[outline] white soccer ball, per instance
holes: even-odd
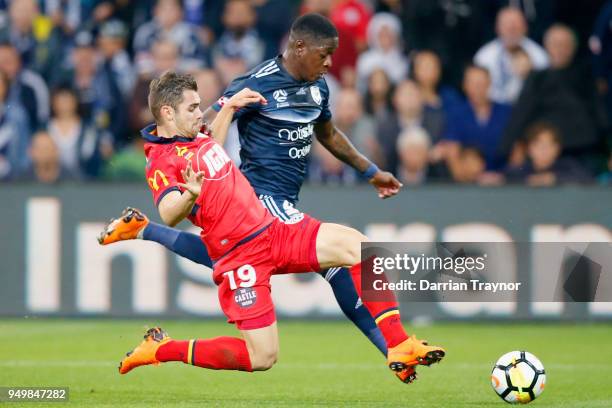
[[[512,351],[500,357],[493,368],[491,375],[492,386],[497,394],[505,401],[512,404],[525,404],[531,402],[541,394],[545,386],[546,378],[544,367],[540,360],[530,353],[525,351]]]

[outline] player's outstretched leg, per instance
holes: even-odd
[[[386,296],[387,300],[382,302],[374,302],[361,298],[364,304],[374,319],[386,339],[388,348],[387,359],[389,367],[395,371],[402,371],[420,364],[427,365],[440,361],[445,356],[445,351],[441,347],[427,345],[427,343],[407,335],[402,325],[397,301],[393,292],[389,291]],[[357,293],[362,296],[361,283],[360,244],[368,239],[365,236],[353,229],[338,224],[324,223],[320,227],[317,237],[316,246],[317,256],[321,267],[326,268],[335,266],[352,265],[351,272]]]
[[[124,240],[136,239],[140,239],[157,242],[176,254],[208,267],[212,267],[212,261],[208,255],[206,248],[198,235],[176,229],[149,221],[145,214],[141,211],[134,208],[128,207],[123,212],[119,218],[113,219],[107,224],[98,238],[100,244],[105,245]]]
[[[119,241],[131,239],[142,239],[159,243],[174,253],[200,264],[211,267],[212,262],[199,236],[195,234],[190,233],[149,221],[143,212],[135,208],[127,207],[119,218],[110,221],[98,238],[101,245],[105,245]],[[342,311],[379,350],[386,356],[387,347],[384,337],[378,328],[369,312],[363,305],[353,285],[351,274],[347,268],[333,268],[320,273],[331,285],[335,297]]]
[[[125,374],[137,367],[145,365],[157,365],[161,363],[176,361],[208,369],[223,370],[253,371],[270,369],[275,362],[278,350],[278,338],[276,328],[276,322],[270,326],[260,329],[242,331],[244,339],[229,337],[219,337],[210,339],[172,340],[165,331],[158,327],[149,329],[145,334],[144,340],[121,361],[119,368],[120,374]]]

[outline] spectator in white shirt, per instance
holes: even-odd
[[[492,101],[500,103],[513,103],[517,99],[523,84],[523,80],[513,68],[512,57],[514,51],[520,47],[527,54],[535,70],[548,68],[548,58],[545,50],[535,42],[527,37],[527,26],[524,16],[517,8],[508,7],[501,10],[497,15],[496,29],[498,37],[485,45],[476,53],[474,60],[475,64],[486,68],[491,75],[492,84],[490,94]]]

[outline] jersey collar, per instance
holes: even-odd
[[[157,136],[156,128],[156,124],[150,124],[144,128],[140,131],[141,135],[147,142],[159,144],[169,144],[179,142],[191,142],[195,139],[176,135],[171,138],[166,138]]]
[[[283,56],[282,54],[278,54],[275,59],[278,67],[283,74],[294,82],[296,82],[300,84],[301,85],[306,85],[315,84],[318,80],[318,79],[314,81],[300,81],[293,77],[287,70],[284,64],[283,63]]]

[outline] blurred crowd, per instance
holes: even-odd
[[[154,120],[147,108],[148,85],[152,78],[169,69],[192,73],[198,81],[203,110],[218,99],[232,79],[281,51],[293,19],[304,12],[317,12],[329,17],[338,28],[340,41],[327,81],[331,90],[333,120],[359,150],[382,167],[395,173],[406,186],[440,182],[483,185],[524,184],[532,186],[549,186],[570,183],[598,183],[612,185],[612,1],[533,0],[137,0],[0,0],[0,181],[53,183],[66,180],[143,180],[144,157],[138,130]],[[360,183],[358,175],[315,142],[311,154],[310,182],[329,184]],[[237,158],[238,144],[234,135],[228,146]]]

